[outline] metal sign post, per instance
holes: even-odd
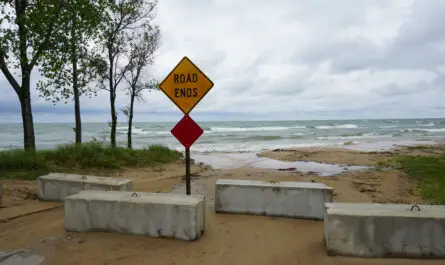
[[[185,147],[185,153],[186,175],[186,185],[187,195],[191,194],[190,187],[190,148],[193,144],[204,132],[202,128],[186,113],[183,118],[175,125],[171,131],[172,135],[176,137],[181,144]]]
[[[191,192],[190,159],[190,147],[203,133],[203,131],[195,121],[188,115],[191,111],[210,90],[214,85],[212,81],[194,64],[191,61],[188,57],[184,57],[163,81],[160,85],[160,88],[168,98],[170,98],[177,107],[184,113],[184,117],[175,125],[171,132],[185,148],[185,157],[186,173],[185,177],[186,183],[186,194],[190,196]]]
[[[185,148],[186,160],[186,194],[189,195],[191,194],[191,184],[190,167],[190,148]]]

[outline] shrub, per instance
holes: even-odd
[[[173,162],[182,157],[181,153],[160,145],[152,145],[145,149],[136,149],[136,150],[120,147],[112,147],[103,143],[97,142],[89,142],[79,145],[74,144],[66,145],[62,145],[53,150],[40,150],[35,152],[20,150],[12,150],[0,152],[0,174],[4,177],[15,178],[24,174],[28,180],[36,172],[48,172],[52,170],[64,171],[71,171],[81,169],[119,169],[123,167],[137,167],[148,166],[161,163],[168,163]]]

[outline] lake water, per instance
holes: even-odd
[[[285,121],[203,122],[198,122],[205,132],[192,147],[191,151],[196,153],[219,152],[257,152],[262,150],[279,148],[294,147],[327,146],[342,146],[353,149],[374,150],[382,150],[390,148],[395,144],[431,143],[445,139],[445,119],[423,119],[395,120],[341,120],[319,121]],[[162,144],[180,150],[184,150],[170,132],[175,123],[170,123],[135,123],[133,130],[133,143],[135,148],[142,148],[151,144]],[[55,124],[36,124],[35,128],[37,149],[49,149],[61,144],[72,143],[74,139],[73,124],[53,123]],[[0,149],[22,148],[22,124],[0,124]],[[88,141],[95,139],[99,141],[109,141],[109,126],[104,123],[84,123],[83,140]],[[126,142],[126,125],[122,123],[117,126],[117,136],[118,144],[124,146]]]

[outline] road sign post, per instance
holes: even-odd
[[[186,177],[185,175],[186,183],[186,194],[189,195],[191,194],[190,173],[190,148],[197,139],[202,135],[204,131],[199,126],[188,114],[185,114],[183,118],[175,125],[171,131],[172,135],[176,137],[181,144],[185,147],[185,153]]]
[[[210,90],[214,84],[188,57],[184,57],[161,83],[160,88],[169,99],[184,113],[184,117],[175,125],[171,132],[185,148],[186,182],[186,194],[191,195],[190,160],[190,146],[203,134],[203,130],[188,115],[192,110]]]
[[[190,167],[190,148],[185,148],[185,156],[186,162],[185,160],[186,168],[186,195],[190,195],[191,193],[191,184]]]

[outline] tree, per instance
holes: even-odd
[[[153,79],[149,81],[144,83],[140,81],[135,85],[127,87],[127,93],[130,97],[130,104],[122,109],[123,114],[127,117],[128,121],[127,140],[127,147],[132,149],[132,129],[134,113],[134,106],[135,100],[139,100],[143,101],[142,92],[145,90],[159,90],[159,83]]]
[[[144,76],[143,71],[148,66],[152,64],[154,60],[154,53],[159,46],[160,36],[160,31],[158,27],[152,27],[148,24],[142,33],[139,34],[130,45],[130,49],[128,57],[128,61],[130,62],[130,67],[128,71],[124,76],[124,78],[127,82],[127,93],[130,97],[130,103],[128,107],[123,110],[124,114],[128,117],[127,148],[132,148],[132,127],[135,99],[142,99],[142,92],[145,90],[153,90],[158,88],[159,86],[155,80],[150,80],[144,83]]]
[[[28,1],[30,0],[0,0],[0,68],[2,72],[19,98],[21,109],[24,137],[24,148],[27,150],[35,150],[35,139],[33,117],[31,104],[30,80],[32,71],[40,62],[43,54],[51,45],[54,40],[52,37],[53,32],[57,30],[59,18],[64,5],[64,0],[54,0],[50,1],[40,0]],[[19,70],[21,72],[16,74],[15,70]]]
[[[94,78],[95,71],[91,71],[93,57],[92,52],[94,51],[89,45],[99,33],[101,24],[104,19],[103,9],[104,5],[103,1],[98,0],[94,1],[90,0],[72,0],[67,3],[61,15],[61,22],[63,25],[58,32],[54,33],[59,40],[54,47],[45,53],[44,60],[41,70],[46,79],[39,82],[37,86],[41,96],[47,100],[51,100],[54,104],[62,100],[66,102],[72,97],[74,102],[75,124],[75,140],[78,145],[82,142],[82,134],[80,104],[80,95],[86,94],[91,97],[97,92],[88,87],[89,81]]]
[[[106,58],[99,58],[95,61],[100,67],[98,67],[100,75],[98,79],[102,84],[101,88],[109,92],[111,119],[111,131],[110,136],[111,142],[111,146],[116,147],[116,136],[117,114],[115,104],[117,90],[127,72],[132,68],[132,63],[125,59],[125,55],[129,50],[129,44],[132,39],[137,36],[137,31],[145,28],[153,20],[153,12],[157,4],[157,0],[152,1],[146,0],[112,0],[107,7],[107,11],[109,18],[105,23],[105,28],[102,43]],[[103,67],[105,65],[105,73]]]

